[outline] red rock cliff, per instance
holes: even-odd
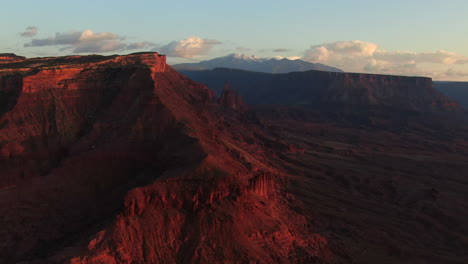
[[[8,63],[22,61],[26,59],[26,58],[22,56],[18,56],[12,53],[0,53],[0,64],[3,63]]]
[[[34,261],[41,263],[229,263],[307,263],[320,260],[327,263],[333,259],[325,238],[313,232],[303,216],[292,210],[293,195],[287,196],[282,186],[285,180],[283,172],[265,161],[268,154],[257,144],[244,145],[244,138],[256,138],[261,132],[254,127],[247,128],[232,118],[229,131],[224,121],[224,110],[207,87],[180,75],[165,63],[165,57],[156,53],[142,53],[123,56],[74,56],[55,58],[37,58],[0,65],[0,205],[0,264]],[[233,101],[238,106],[238,98]]]

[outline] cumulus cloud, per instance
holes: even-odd
[[[26,47],[60,46],[61,51],[72,49],[74,53],[89,53],[110,52],[119,51],[127,49],[129,50],[142,49],[147,47],[154,46],[154,44],[149,42],[141,42],[128,44],[124,42],[124,38],[115,33],[109,32],[96,33],[91,30],[86,30],[82,31],[74,31],[62,33],[58,32],[53,37],[43,38],[34,38],[28,43],[24,44],[24,47]]]
[[[378,45],[373,43],[356,40],[352,41],[342,41],[312,46],[305,52],[304,59],[309,61],[318,62],[337,61],[353,57],[372,57],[378,48]]]
[[[28,26],[25,31],[20,33],[20,36],[25,37],[32,37],[38,34],[38,27],[32,26]]]
[[[166,54],[168,56],[174,57],[189,58],[195,58],[205,54],[209,52],[213,47],[217,45],[222,44],[220,41],[200,38],[200,37],[193,36],[182,40],[170,42],[169,44],[153,49],[155,51]]]
[[[468,57],[460,54],[443,50],[439,50],[434,52],[392,51],[388,51],[381,48],[377,44],[358,40],[352,41],[341,41],[312,46],[304,53],[304,60],[327,64],[338,67],[346,71],[395,74],[412,75],[421,75],[432,76],[438,78],[445,78],[450,73],[440,69],[441,66],[459,65],[468,64]]]

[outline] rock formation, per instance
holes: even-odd
[[[458,106],[432,90],[429,79],[417,78],[307,72],[284,75],[262,75],[242,84],[229,78],[238,92],[254,88],[247,96],[254,101],[260,98],[276,106],[249,106],[249,114],[245,114],[246,106],[237,94],[227,87],[218,100],[209,88],[178,73],[166,64],[165,55],[147,52],[120,56],[75,56],[10,60],[0,66],[0,263],[66,264],[195,263],[466,263],[468,208],[466,192],[468,169],[468,130],[463,122],[453,127],[443,119],[432,117],[425,122],[427,112],[456,113]],[[303,103],[325,112],[342,103],[353,111],[367,105],[422,113],[409,118],[402,129],[396,130],[389,119],[381,115],[371,115],[374,126],[359,125],[351,126],[337,118],[332,121],[323,120],[314,113],[296,106]],[[231,70],[218,70],[219,77],[226,83],[224,73],[253,74]],[[283,91],[285,83],[291,83],[288,92]]]
[[[18,56],[12,53],[0,53],[0,64],[2,63],[6,63],[17,62],[25,60],[26,58],[22,56]]]
[[[221,263],[232,262],[283,263],[287,262],[308,263],[312,260],[332,261],[333,255],[328,248],[326,239],[308,226],[305,217],[291,210],[292,196],[286,198],[284,188],[285,174],[280,168],[266,162],[268,154],[256,143],[239,147],[248,138],[255,138],[263,133],[254,127],[246,129],[233,118],[227,128],[224,122],[224,111],[245,111],[245,106],[235,94],[228,90],[219,105],[210,89],[179,74],[166,65],[164,56],[154,53],[140,53],[123,56],[74,56],[54,58],[39,58],[2,64],[0,68],[0,93],[2,104],[0,115],[0,215],[0,263],[12,263],[34,261],[38,263]],[[263,134],[261,141],[269,139]]]
[[[236,92],[230,89],[228,81],[223,90],[219,100],[220,103],[223,107],[234,110],[238,112],[245,113],[247,110],[247,106],[240,95]]]

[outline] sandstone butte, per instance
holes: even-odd
[[[149,263],[466,263],[467,229],[466,176],[468,172],[468,130],[447,125],[437,118],[422,123],[427,114],[411,116],[402,127],[381,116],[371,116],[372,125],[365,129],[338,119],[325,123],[320,114],[306,109],[282,107],[260,107],[251,111],[236,92],[226,88],[218,99],[208,87],[174,71],[166,62],[166,57],[156,53],[138,53],[122,56],[75,56],[31,59],[5,54],[0,59],[0,263],[138,264]],[[426,98],[458,110],[456,103],[439,98],[431,93]],[[416,80],[421,90],[429,84],[426,79]],[[363,82],[371,77],[349,76]],[[417,106],[431,108],[418,101]]]
[[[212,91],[180,74],[167,65],[165,56],[154,53],[141,53],[124,56],[77,56],[31,59],[14,62],[8,60],[0,65],[0,167],[1,208],[0,263],[41,260],[45,263],[220,263],[295,263],[322,260],[327,262],[333,259],[325,238],[311,229],[303,216],[291,209],[292,195],[287,194],[282,186],[286,179],[283,170],[269,163],[267,156],[272,155],[254,144],[247,146],[242,145],[243,138],[262,133],[256,125],[244,130],[242,114],[229,107],[233,94],[225,95],[219,105]]]

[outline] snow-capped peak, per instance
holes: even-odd
[[[229,55],[228,56],[228,57],[232,57],[232,58],[244,60],[249,61],[259,61],[262,59],[254,55],[238,54],[231,54]]]

